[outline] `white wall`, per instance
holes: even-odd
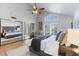
[[[27,11],[27,9],[30,9],[30,6],[28,4],[24,4],[24,3],[3,3],[1,4],[1,13],[0,14],[1,14],[1,18],[3,18],[3,19],[11,19],[11,16],[15,16],[17,19],[16,20],[23,20],[26,21],[27,23],[30,23],[30,22],[35,22],[35,15],[32,14],[31,11]],[[28,22],[27,21],[28,21]]]
[[[61,14],[57,14],[49,12],[44,12],[44,13],[37,17],[37,22],[42,21],[44,21],[44,17],[49,14],[56,15],[57,15],[58,18],[56,19],[58,20],[57,22],[58,28],[57,26],[58,30],[57,28],[58,32],[61,31],[68,30],[66,29],[71,28],[71,23],[74,19],[74,17],[66,15]]]
[[[1,3],[0,5],[0,19],[1,17]]]
[[[77,21],[79,17],[79,7],[78,7],[74,15],[74,20]]]
[[[70,16],[61,15],[57,15],[59,16],[58,21],[59,19],[58,24],[58,31],[64,31],[68,29],[69,28],[71,28],[71,22],[73,22],[74,18]]]
[[[79,7],[78,7],[75,13],[74,18],[73,25],[74,23],[74,28],[78,28],[79,27],[78,23],[79,25]]]

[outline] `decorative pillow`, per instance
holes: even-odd
[[[62,32],[59,37],[57,41],[59,41],[61,43],[63,40],[66,34]]]
[[[56,38],[56,42],[57,41],[62,31],[61,31],[57,34]]]

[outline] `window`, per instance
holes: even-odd
[[[57,16],[55,15],[49,14],[45,17],[44,21],[47,22],[52,22],[57,21]]]
[[[48,14],[44,19],[44,27],[45,31],[44,29],[45,35],[55,34],[54,35],[57,33],[57,16],[56,15]]]

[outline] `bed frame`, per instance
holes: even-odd
[[[38,51],[33,50],[31,46],[29,46],[29,51],[33,53],[38,55],[39,56],[53,56],[51,55],[50,55],[46,53],[45,53],[42,51],[38,52]]]
[[[15,42],[22,40],[22,36],[17,36],[19,37],[10,38],[6,39],[8,38],[1,38],[1,45],[4,45]]]

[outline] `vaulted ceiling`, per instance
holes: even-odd
[[[45,8],[45,12],[46,11],[54,13],[64,14],[65,15],[74,16],[78,7],[79,7],[79,3],[37,3],[37,6],[40,7],[44,7]],[[31,7],[34,3],[30,3]]]
[[[58,14],[69,15],[69,16],[74,16],[77,11],[78,11],[77,8],[79,8],[79,3],[36,3],[37,6],[39,7],[42,7],[45,8],[45,11],[52,12],[52,13],[58,13]],[[16,3],[16,4],[2,4],[2,5],[0,5],[0,7],[3,6],[7,5],[8,6],[2,9],[2,11],[5,10],[6,8],[9,8],[9,6],[10,6],[10,9],[14,10],[17,9],[18,6],[20,8],[20,11],[22,9],[22,11],[24,11],[25,14],[26,14],[26,12],[32,14],[32,7],[34,5],[34,3],[26,3],[24,4],[24,3],[23,4],[20,4],[18,3],[18,4]],[[21,7],[23,7],[21,8]],[[27,11],[25,12],[25,11]],[[11,5],[11,6],[10,5]],[[1,9],[0,10],[1,10]],[[6,12],[6,11],[5,12]]]

